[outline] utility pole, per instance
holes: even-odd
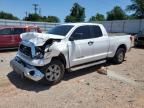
[[[41,17],[41,8],[39,8],[39,14]]]
[[[26,10],[25,15],[26,13],[26,17],[28,17],[28,12]]]
[[[37,15],[38,6],[40,5],[36,4],[33,4],[34,8],[35,15],[36,13]]]

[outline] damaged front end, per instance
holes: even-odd
[[[26,77],[34,81],[38,81],[42,79],[44,76],[44,74],[36,68],[22,61],[20,58],[16,57],[15,59],[11,60],[10,64],[13,69],[15,72],[23,77]]]
[[[35,49],[35,57],[33,58],[37,59],[41,59],[46,58],[46,55],[48,55],[53,51],[51,50],[56,50],[52,48],[54,47],[51,47],[56,43],[62,41],[59,39],[50,39],[48,40],[47,40],[43,46],[36,46]]]
[[[44,73],[38,68],[36,67],[42,67],[50,63],[53,56],[59,55],[58,54],[58,52],[56,52],[55,44],[56,44],[62,40],[60,39],[56,39],[40,37],[35,36],[35,38],[31,38],[30,36],[29,40],[23,37],[24,39],[21,43],[19,47],[19,48],[18,52],[16,56],[10,63],[10,64],[14,71],[21,75],[22,76],[24,76],[34,81],[38,81],[42,79],[44,77]],[[37,34],[38,36],[44,34]],[[26,35],[25,33],[24,35]],[[40,42],[42,43],[39,43]]]

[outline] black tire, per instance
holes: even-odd
[[[121,48],[120,47],[117,51],[113,60],[114,60],[114,63],[119,64],[121,64],[124,60],[126,51],[124,50],[126,49]]]
[[[51,63],[45,66],[44,67],[41,71],[43,72],[45,76],[44,77],[40,82],[43,84],[48,85],[54,85],[59,83],[59,81],[60,83],[63,78],[65,71],[64,64],[59,60],[55,59],[51,61]],[[59,77],[54,80],[49,80],[52,78],[49,78],[53,76],[54,78],[54,74],[56,74],[56,72],[51,72],[53,71],[49,72],[48,71],[51,66],[55,66],[53,65],[59,66],[60,71],[58,76]],[[50,75],[46,75],[50,73],[53,73],[53,75],[52,74]]]

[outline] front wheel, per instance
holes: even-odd
[[[116,53],[114,58],[114,62],[117,64],[119,64],[123,62],[125,57],[125,50],[123,48],[119,48]]]
[[[42,71],[43,71],[45,76],[44,77],[41,81],[43,84],[53,85],[59,83],[62,79],[64,75],[64,69],[65,71],[63,63],[59,60],[52,60],[51,63],[44,67]]]

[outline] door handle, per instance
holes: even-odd
[[[89,45],[93,45],[94,42],[93,41],[89,41],[88,44]]]

